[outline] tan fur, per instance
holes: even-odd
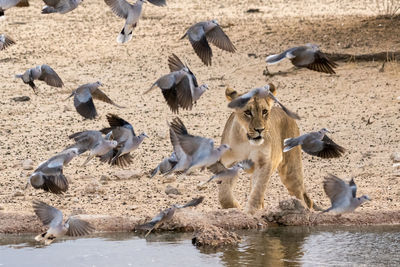
[[[264,196],[268,183],[270,177],[275,170],[278,170],[282,182],[286,187],[290,194],[298,198],[306,207],[313,208],[313,203],[305,191],[303,180],[303,170],[301,156],[301,150],[299,146],[283,154],[283,139],[299,136],[299,130],[295,121],[291,118],[287,116],[283,110],[277,107],[273,107],[273,101],[264,99],[255,98],[250,101],[245,108],[233,112],[226,123],[223,133],[221,143],[230,145],[232,149],[224,154],[221,159],[222,164],[228,167],[235,163],[246,159],[250,159],[255,163],[252,171],[253,175],[251,181],[251,190],[248,201],[245,207],[245,211],[252,214],[257,210],[263,208],[264,204]],[[219,186],[219,200],[223,208],[240,208],[238,201],[234,198],[233,189],[237,180],[223,182]],[[230,101],[239,96],[237,92],[230,88],[226,88],[226,97]],[[252,140],[261,135],[263,140]],[[271,86],[274,96],[276,93],[276,88]],[[257,128],[261,133],[257,132]]]

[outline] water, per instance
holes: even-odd
[[[331,266],[400,266],[400,226],[372,226],[364,227],[285,227],[271,228],[265,231],[253,231],[241,232],[243,240],[238,246],[215,249],[196,248],[191,243],[192,234],[178,234],[174,233],[154,234],[150,235],[147,240],[132,233],[99,234],[88,238],[59,240],[47,247],[38,245],[33,239],[34,235],[0,235],[0,266],[94,266],[204,266]]]

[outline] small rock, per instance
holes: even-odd
[[[63,109],[64,112],[71,111],[72,111],[70,107],[66,105],[64,107],[64,111]]]
[[[395,163],[394,165],[393,163],[393,168],[398,169],[400,169],[400,163]]]
[[[96,180],[92,180],[92,182],[87,185],[84,189],[84,192],[87,194],[104,193],[104,189],[103,189],[101,184],[97,181]]]
[[[230,245],[237,245],[241,240],[240,236],[234,232],[227,231],[222,228],[212,225],[208,225],[198,230],[194,233],[194,237],[192,239],[192,244],[198,247],[218,247]]]
[[[24,195],[24,193],[20,190],[16,191],[13,195],[15,197],[25,196]]]
[[[107,176],[103,175],[102,175],[99,180],[102,185],[103,183],[103,185],[108,183],[109,178]]]
[[[170,175],[165,177],[164,178],[162,181],[162,183],[172,183],[176,181],[176,176],[174,175]]]
[[[34,168],[33,165],[33,161],[29,159],[27,159],[23,161],[22,164],[22,168],[25,170],[32,170]]]
[[[4,210],[4,207],[2,206],[0,206],[0,210]]]
[[[400,152],[393,152],[390,157],[393,161],[394,162],[400,162]]]
[[[399,95],[396,99],[399,103],[400,101],[400,97]]]
[[[166,190],[165,188],[165,193],[168,195],[172,194],[175,195],[181,195],[181,192],[176,188],[170,185],[167,185]]]
[[[135,170],[122,170],[117,172],[113,175],[119,179],[124,179],[122,180],[129,179],[138,178],[142,176],[142,175],[141,171]]]
[[[138,209],[138,206],[132,205],[133,206],[129,206],[128,209],[130,210],[134,210]]]
[[[10,99],[17,102],[25,102],[30,100],[30,97],[26,96],[19,96],[21,97],[15,97]]]

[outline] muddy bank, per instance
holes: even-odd
[[[296,199],[289,199],[280,202],[278,206],[272,209],[258,212],[254,217],[235,209],[222,210],[206,212],[201,212],[194,210],[179,210],[172,220],[160,226],[156,231],[164,231],[193,232],[193,244],[197,246],[212,246],[233,245],[238,243],[242,240],[239,235],[235,233],[235,230],[251,229],[265,229],[266,227],[283,226],[305,226],[328,225],[387,225],[400,224],[400,211],[364,211],[341,215],[326,213],[311,212],[303,207]],[[35,215],[18,213],[0,212],[0,233],[36,233],[45,230]],[[104,215],[91,215],[81,214],[80,217],[88,221],[95,227],[97,232],[114,232],[135,231],[135,226],[144,222],[144,220],[133,217],[128,217]]]

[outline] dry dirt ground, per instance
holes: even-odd
[[[123,220],[142,221],[173,203],[182,203],[198,195],[205,195],[205,201],[195,211],[209,218],[218,218],[217,187],[213,183],[201,192],[195,187],[210,176],[209,172],[197,173],[185,178],[173,176],[167,183],[162,175],[149,180],[148,174],[171,150],[166,122],[174,117],[164,102],[159,89],[148,95],[141,95],[157,78],[168,72],[167,58],[172,52],[187,61],[201,83],[207,83],[210,87],[192,111],[179,113],[191,133],[205,136],[219,140],[226,120],[230,113],[224,95],[226,84],[243,92],[271,81],[279,84],[278,96],[286,106],[300,114],[303,119],[298,122],[301,132],[307,132],[325,127],[334,131],[330,137],[349,150],[341,159],[323,160],[303,154],[305,184],[308,192],[318,205],[328,208],[329,202],[322,189],[322,179],[327,172],[348,179],[354,176],[360,194],[368,194],[373,200],[358,210],[357,214],[370,214],[368,219],[377,212],[384,212],[391,220],[373,222],[399,223],[400,197],[399,170],[395,170],[390,155],[400,149],[400,102],[396,99],[400,94],[400,65],[395,61],[389,61],[381,73],[382,62],[339,62],[336,75],[328,75],[306,70],[267,78],[262,75],[265,65],[265,56],[289,47],[310,42],[317,43],[326,52],[358,54],[400,50],[400,19],[385,19],[375,17],[374,5],[364,1],[312,0],[298,1],[168,0],[168,7],[145,6],[143,17],[134,32],[133,40],[123,45],[116,44],[116,38],[124,22],[115,16],[103,1],[86,1],[73,12],[66,14],[40,15],[42,3],[34,0],[29,8],[11,9],[6,12],[7,20],[0,22],[1,30],[14,38],[17,44],[0,53],[0,99],[1,103],[0,154],[0,231],[22,232],[36,229],[28,227],[33,214],[30,201],[38,199],[58,207],[67,213],[75,212],[98,216],[103,215],[120,216],[108,230],[127,230],[133,228]],[[136,152],[135,162],[128,169],[140,174],[138,178],[118,179],[114,175],[121,171],[93,160],[85,167],[81,167],[85,157],[75,158],[63,171],[70,181],[70,189],[65,195],[59,196],[24,187],[32,170],[23,170],[20,162],[31,158],[35,167],[71,143],[67,136],[77,131],[98,129],[107,125],[105,115],[110,112],[115,113],[132,123],[137,133],[145,132],[150,136]],[[237,48],[237,53],[230,54],[213,47],[213,65],[206,68],[195,54],[187,40],[179,40],[187,27],[196,22],[214,18],[218,20]],[[74,111],[72,99],[65,100],[71,91],[80,85],[99,80],[104,84],[103,89],[113,100],[126,108],[121,109],[95,100],[99,116],[96,120],[84,120]],[[58,72],[66,86],[62,89],[51,88],[39,81],[39,92],[36,96],[29,87],[12,76],[38,64],[48,64]],[[265,198],[265,209],[250,223],[247,215],[242,214],[245,224],[256,226],[261,217],[278,206],[278,202],[291,198],[275,173],[271,179]],[[249,176],[242,175],[235,190],[239,201],[244,205],[249,191]],[[286,71],[292,67],[287,61],[269,68],[271,72]],[[167,195],[164,188],[168,185],[178,188],[181,195]],[[29,96],[29,102],[15,102],[12,97]],[[357,218],[353,223],[363,223],[364,216],[351,215]],[[249,8],[260,9],[257,13],[246,13]]]

